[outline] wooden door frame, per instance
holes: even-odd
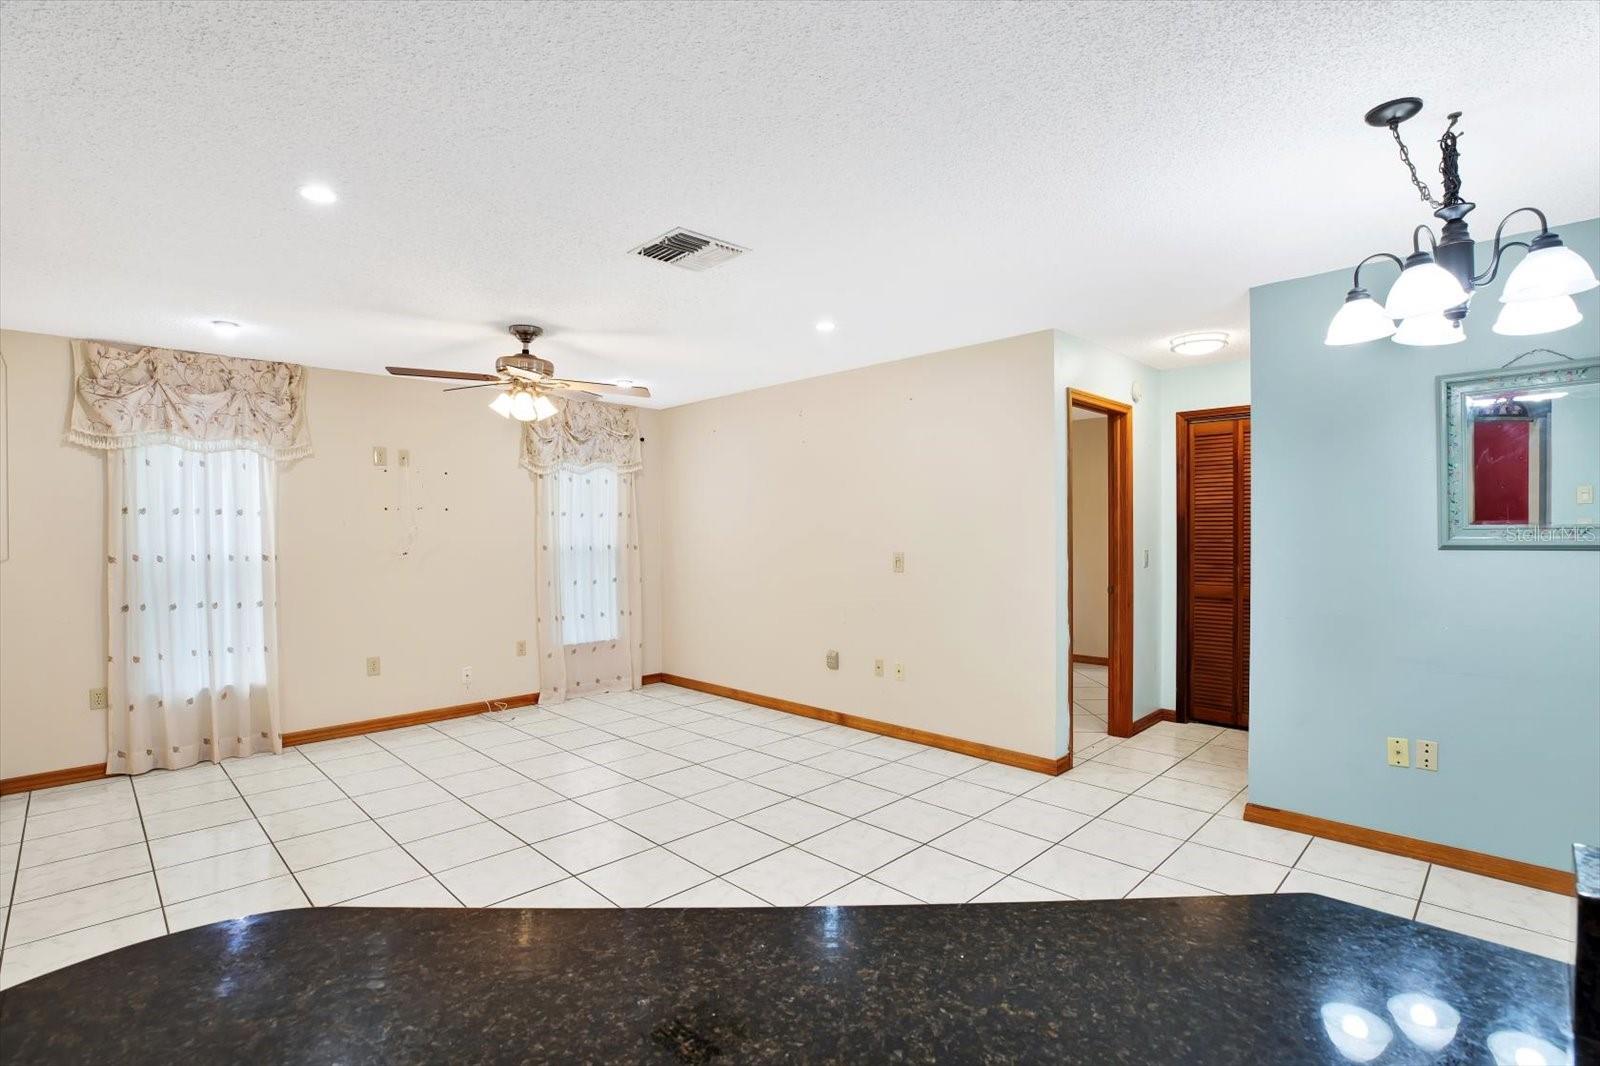
[[[1073,613],[1070,432],[1073,407],[1106,415],[1108,437],[1107,507],[1108,517],[1108,576],[1111,587],[1108,608],[1108,680],[1107,731],[1110,736],[1125,737],[1133,736],[1132,693],[1133,663],[1133,530],[1132,406],[1072,388],[1066,390],[1068,462],[1067,473],[1067,549],[1068,587],[1067,602],[1069,643],[1067,661],[1069,715],[1074,714],[1072,665]]]
[[[1176,466],[1177,594],[1177,649],[1176,717],[1179,722],[1190,722],[1190,698],[1189,655],[1192,636],[1189,621],[1189,551],[1188,494],[1190,467],[1189,426],[1194,423],[1229,421],[1250,417],[1251,406],[1246,404],[1177,412],[1175,418],[1177,444]]]

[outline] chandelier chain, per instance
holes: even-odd
[[[1410,179],[1423,202],[1436,209],[1443,206],[1432,194],[1430,189],[1419,177],[1415,166],[1410,158],[1408,150],[1399,133],[1398,122],[1389,122],[1388,127],[1399,149],[1400,156],[1409,171]]]

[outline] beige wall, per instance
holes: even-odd
[[[662,470],[665,498],[665,667],[669,672],[1051,758],[1058,750],[1055,499],[1050,489],[1056,449],[1052,405],[1052,335],[1043,332],[677,407],[663,413],[668,447]],[[842,653],[837,673],[823,665],[829,648]],[[906,553],[905,573],[891,572],[895,551]],[[885,659],[886,677],[873,677],[873,659]],[[894,663],[905,663],[906,680],[894,678]]]
[[[436,384],[312,369],[307,393],[315,455],[282,468],[280,479],[280,678],[285,732],[537,690],[531,597],[532,496],[527,474],[517,466],[517,424],[489,415],[481,393],[441,394]],[[6,331],[0,341],[8,368],[11,557],[0,566],[0,777],[92,763],[104,757],[104,712],[87,710],[88,690],[104,685],[103,457],[61,442],[71,377],[69,343],[63,338]],[[660,670],[660,483],[652,472],[656,413],[643,412],[647,467],[639,482],[646,588],[646,671]],[[372,465],[372,446],[389,448],[388,468]],[[382,659],[381,676],[366,677],[365,658]],[[396,465],[400,447],[413,456],[409,474]],[[474,669],[470,691],[460,681],[463,665]],[[528,640],[528,656],[515,656],[517,640]]]
[[[1108,420],[1104,415],[1072,416],[1070,423],[1069,456],[1070,460],[1071,556],[1070,588],[1073,599],[1072,628],[1074,654],[1104,658],[1108,655],[1109,604],[1108,469]]]

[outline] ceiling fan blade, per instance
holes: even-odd
[[[390,366],[385,368],[392,375],[424,378],[472,381],[480,381],[488,383],[497,383],[501,380],[498,375],[478,373]]]
[[[446,392],[461,391],[466,390],[498,386],[504,383],[498,380],[466,385],[449,387],[442,390]]]
[[[542,381],[541,386],[553,389],[603,395],[610,395],[640,398],[650,398],[651,394],[648,388],[641,386],[620,386],[604,383],[570,379],[549,378]]]

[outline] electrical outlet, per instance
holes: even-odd
[[[905,556],[904,552],[894,552],[892,563],[893,572],[898,573],[905,573]]]
[[[1417,740],[1418,749],[1417,768],[1429,771],[1438,771],[1438,747],[1437,742],[1429,740]]]
[[[96,688],[89,691],[89,709],[94,710],[107,710],[109,705],[108,692],[107,688]]]
[[[472,683],[472,667],[468,666],[461,667],[461,680],[464,688],[470,690]]]
[[[525,657],[527,653],[527,644],[526,640],[517,640],[515,647],[517,657]]]
[[[1405,738],[1389,737],[1387,740],[1388,764],[1397,767],[1410,767],[1409,741]]]
[[[905,680],[905,668],[903,663],[896,662],[895,667],[895,678],[897,681],[901,681]]]
[[[825,660],[825,664],[828,670],[839,670],[839,654],[837,650],[830,650],[826,653]]]
[[[402,468],[409,468],[411,459],[409,450],[405,449],[400,449],[397,453],[397,457],[398,465]]]
[[[873,673],[875,677],[883,678],[885,671],[885,661],[881,658],[874,659],[874,666]]]
[[[374,656],[366,658],[366,672],[369,677],[379,676],[381,672],[381,665],[379,657]]]
[[[387,447],[379,446],[372,447],[372,461],[374,466],[385,467],[388,465]]]

